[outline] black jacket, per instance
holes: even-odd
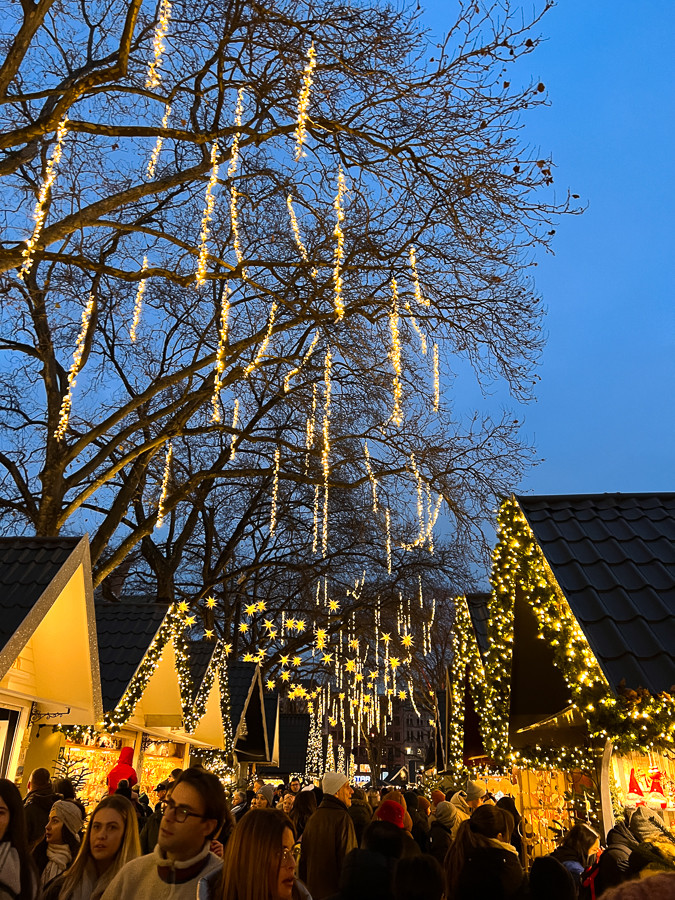
[[[456,893],[448,900],[494,900],[498,897],[504,900],[520,900],[528,895],[527,878],[515,852],[496,846],[487,848],[477,848],[468,855],[459,878]]]
[[[366,800],[357,800],[352,797],[351,806],[347,809],[354,825],[357,843],[360,847],[363,832],[372,819],[373,813],[371,806]]]
[[[50,812],[53,805],[60,797],[49,787],[32,790],[26,797],[24,803],[28,842],[31,849],[44,837],[45,827],[48,821]]]
[[[339,889],[341,871],[344,859],[349,852],[356,848],[356,838],[353,824],[346,805],[335,796],[330,794],[325,794],[320,806],[309,818],[302,835],[299,871],[299,877],[307,886],[314,900],[322,900],[335,894]]]
[[[429,833],[428,846],[428,853],[436,858],[440,865],[443,866],[446,854],[452,842],[452,830],[435,819],[431,824]]]

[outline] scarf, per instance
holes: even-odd
[[[68,900],[99,900],[117,872],[115,865],[111,865],[100,877],[97,877],[95,865],[91,859],[87,865],[81,879],[75,886]]]
[[[21,889],[20,864],[18,853],[9,841],[3,841],[0,845],[0,889],[6,887],[12,895],[18,895]]]
[[[70,848],[67,844],[47,844],[46,848],[48,860],[47,864],[41,876],[40,885],[42,889],[55,878],[62,874],[69,866],[72,860],[72,856]]]
[[[515,847],[508,843],[499,840],[495,838],[489,839],[491,844],[501,849],[506,850],[518,856],[518,852]]]

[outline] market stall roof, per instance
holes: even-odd
[[[263,771],[266,776],[301,774],[305,772],[311,718],[309,714],[304,713],[300,714],[279,714],[279,762],[277,766],[265,767]]]
[[[488,611],[489,593],[470,593],[465,595],[469,612],[473,626],[476,639],[481,655],[484,659],[487,654],[489,646],[488,627],[489,613]]]
[[[630,687],[643,687],[655,694],[675,686],[675,493],[649,494],[616,494],[515,497],[563,593],[612,689],[616,692],[622,680]]]
[[[264,709],[268,741],[269,757],[269,762],[274,765],[277,765],[279,761],[279,696],[278,692],[270,692],[266,691],[264,698]]]
[[[263,763],[271,758],[264,707],[262,677],[259,665],[254,663],[236,662],[228,666],[231,719],[235,754],[240,762],[250,762]]]
[[[194,716],[201,716],[186,734],[187,739],[221,749],[225,749],[222,704],[222,662],[224,658],[221,644],[217,641],[204,639],[188,643],[188,662],[192,684],[189,701]]]
[[[62,538],[0,538],[0,688],[7,693],[37,701],[41,708],[57,705],[61,721],[68,723],[93,723],[103,715],[88,537]]]

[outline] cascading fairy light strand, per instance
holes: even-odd
[[[225,368],[225,357],[228,335],[228,323],[230,307],[230,288],[226,282],[223,286],[223,293],[221,303],[219,337],[214,374],[214,388],[212,398],[212,422],[221,423],[221,415],[219,399],[223,384],[223,375]],[[235,401],[235,409],[238,409],[238,401]]]
[[[277,302],[275,299],[271,307],[265,336],[255,357],[248,365],[244,371],[244,378],[249,375],[259,366],[266,354],[267,349],[269,345],[276,316],[277,306]]]
[[[305,466],[305,475],[309,470],[310,452],[314,445],[315,428],[316,420],[317,396],[317,385],[313,383],[312,390],[312,405],[311,416],[306,419],[306,443]]]
[[[422,354],[427,355],[427,342],[426,337],[422,331],[412,311],[410,304],[406,301],[405,307],[410,319],[412,325],[419,337],[421,346]]]
[[[243,115],[243,107],[244,87],[238,90],[235,112],[235,125],[236,131],[233,137],[230,160],[228,167],[228,178],[232,181],[230,189],[230,215],[234,249],[238,264],[242,263],[243,259],[239,231],[239,220],[238,199],[240,195],[233,181],[237,171],[239,159],[239,144],[241,136],[241,127]],[[242,269],[242,275],[246,278],[246,272]]]
[[[296,367],[287,374],[284,379],[284,393],[288,393],[290,389],[290,382],[293,377],[299,373],[313,352],[319,340],[319,332],[317,331],[308,349],[297,367]]]
[[[385,511],[386,539],[387,566],[388,574],[392,574],[392,551],[391,528],[390,510],[386,506]]]
[[[275,447],[274,464],[273,488],[271,508],[270,529],[270,535],[273,536],[276,530],[277,516],[278,490],[279,478],[280,460],[281,456],[280,451],[280,446]]]
[[[160,133],[157,137],[154,149],[148,162],[147,171],[148,178],[153,179],[155,175],[160,153],[163,145],[163,137]],[[167,129],[169,117],[171,113],[171,106],[166,103],[164,115],[162,119],[161,126],[162,130]]]
[[[314,487],[313,519],[313,539],[312,550],[315,554],[317,552],[319,536],[319,504],[320,488],[318,482]]]
[[[59,422],[53,436],[57,440],[64,440],[68,426],[72,403],[72,390],[76,384],[76,378],[79,373],[85,348],[86,339],[92,314],[95,306],[95,298],[90,295],[86,306],[82,313],[81,322],[81,327],[73,354],[73,361],[70,368],[67,381],[67,390],[62,400],[59,416]]]
[[[417,500],[417,509],[419,524],[419,534],[414,546],[422,544],[426,536],[426,529],[424,515],[424,507],[423,482],[415,458],[414,452],[411,452],[411,465],[416,480]]]
[[[323,501],[323,517],[322,548],[323,556],[326,557],[328,542],[328,509],[330,462],[330,438],[329,434],[331,391],[331,374],[332,354],[328,348],[325,359],[325,400],[323,424],[323,437],[322,460],[324,494]]]
[[[409,256],[412,275],[415,299],[418,304],[426,307],[430,306],[430,301],[423,296],[421,289],[417,267],[415,247],[412,244],[409,249]]]
[[[135,300],[132,323],[130,330],[130,341],[136,342],[137,330],[140,323],[143,295],[144,295],[147,278],[143,278],[139,284]],[[146,272],[148,263],[146,255],[143,260],[142,272]]]
[[[378,509],[377,488],[377,481],[373,471],[367,441],[364,441],[364,453],[367,473],[368,475],[371,487],[373,503],[373,512],[377,513]]]
[[[160,84],[162,59],[166,48],[164,42],[168,32],[171,15],[171,10],[172,4],[167,0],[161,0],[159,10],[158,21],[155,30],[153,40],[153,59],[149,65],[145,85],[146,89],[153,90]]]
[[[34,259],[33,255],[43,228],[47,213],[47,204],[50,192],[56,177],[57,168],[62,156],[63,148],[68,131],[68,121],[65,115],[58,125],[56,133],[56,141],[46,167],[45,175],[38,194],[38,198],[33,216],[35,224],[32,234],[22,251],[23,262],[18,274],[19,278],[23,279],[31,270]]]
[[[157,513],[156,528],[158,529],[162,527],[165,515],[165,506],[168,493],[168,489],[173,452],[172,443],[169,442],[167,448],[164,471]]]
[[[239,422],[239,399],[235,397],[233,410],[232,433],[230,443],[230,461],[234,460],[236,448],[237,429]]]
[[[309,262],[308,252],[302,240],[298,223],[292,201],[292,196],[290,193],[287,197],[287,207],[291,223],[291,226],[296,245],[304,262]]]
[[[218,149],[218,139],[213,142],[210,156],[211,166],[211,172],[206,191],[204,211],[202,217],[200,236],[200,246],[196,276],[196,283],[199,288],[205,283],[206,279],[208,256],[208,240],[210,233],[210,222],[212,218],[215,202],[214,191],[217,180],[219,166],[217,161]]]
[[[402,423],[402,389],[401,378],[402,374],[401,349],[398,323],[399,319],[398,304],[398,292],[396,279],[392,279],[391,285],[392,289],[392,307],[390,315],[391,347],[391,361],[394,372],[394,381],[393,385],[394,403],[392,413],[392,421],[399,427]]]
[[[337,319],[341,319],[344,314],[343,287],[342,264],[344,260],[344,234],[342,226],[345,216],[343,204],[346,187],[346,183],[341,165],[338,172],[338,188],[334,203],[334,207],[336,215],[336,222],[333,234],[336,239],[336,244],[334,252],[334,305]]]
[[[297,162],[304,154],[302,149],[306,138],[306,128],[311,89],[313,80],[313,73],[316,67],[316,53],[313,41],[307,51],[307,61],[304,68],[302,84],[298,100],[298,110],[297,125],[294,134],[296,141],[294,158]]]
[[[434,389],[434,410],[438,411],[440,404],[440,386],[439,363],[439,351],[438,344],[434,342],[433,357],[433,367]]]

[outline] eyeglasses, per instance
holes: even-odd
[[[291,849],[285,848],[281,851],[279,851],[278,855],[280,859],[280,863],[281,867],[288,868],[295,868],[296,862],[295,857]]]
[[[171,800],[164,800],[160,802],[163,815],[166,816],[168,812],[171,812],[176,822],[180,824],[184,823],[188,817],[194,817],[204,819],[205,816],[190,811],[189,808],[182,806],[178,806]]]

